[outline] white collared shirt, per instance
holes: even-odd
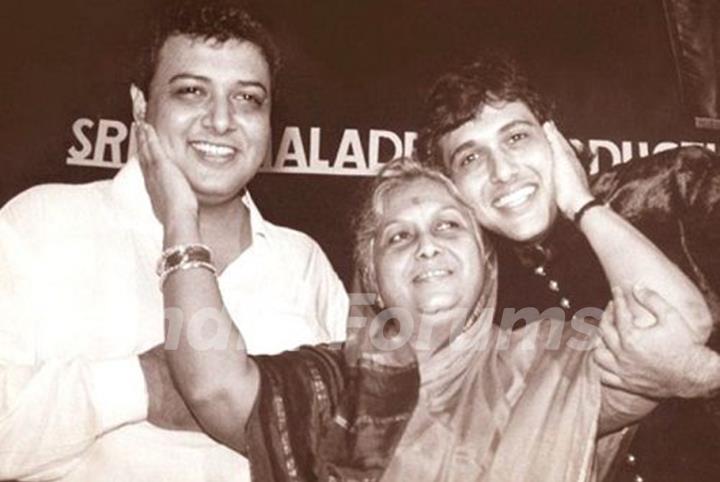
[[[153,215],[137,161],[130,161],[112,181],[102,181],[78,186],[46,185],[27,190],[0,209],[0,479],[84,481],[249,481],[247,460],[200,433],[161,430],[145,421],[147,410],[147,392],[137,356],[163,341],[163,307],[154,267],[161,251],[162,228]],[[247,193],[243,199],[250,211],[253,244],[223,271],[218,280],[227,309],[240,329],[250,353],[274,353],[301,345],[343,339],[349,304],[343,286],[320,247],[305,234],[266,222]]]

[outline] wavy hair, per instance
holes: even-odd
[[[163,2],[151,19],[148,32],[149,36],[144,45],[137,60],[132,81],[147,94],[151,82],[156,70],[160,50],[168,38],[175,35],[187,35],[191,37],[206,40],[212,40],[222,43],[232,39],[251,42],[259,48],[268,64],[271,78],[271,88],[275,87],[276,74],[280,67],[280,57],[278,49],[266,27],[249,13],[246,7],[240,1],[222,0],[174,0]]]
[[[554,112],[554,104],[542,95],[530,82],[526,73],[515,60],[506,54],[495,52],[487,52],[472,62],[441,76],[435,83],[426,99],[423,125],[416,141],[416,157],[424,164],[432,166],[448,172],[438,144],[444,135],[472,119],[483,106],[494,103],[519,101],[525,104],[541,123],[551,118]]]

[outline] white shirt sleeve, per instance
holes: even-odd
[[[36,322],[28,308],[34,303],[43,303],[42,295],[32,291],[33,283],[23,273],[23,266],[33,262],[32,246],[37,240],[21,239],[8,221],[7,212],[0,212],[0,480],[53,480],[69,472],[80,460],[98,436],[123,424],[144,420],[147,409],[147,394],[143,374],[136,356],[107,361],[92,361],[84,359],[64,359],[38,360],[36,350]]]

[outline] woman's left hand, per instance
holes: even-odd
[[[198,203],[197,198],[185,176],[168,154],[171,151],[163,146],[154,128],[146,122],[138,122],[136,131],[139,149],[139,158],[144,177],[145,185],[150,196],[155,214],[166,229],[178,223],[196,223],[197,219]]]
[[[656,398],[681,397],[690,398],[701,395],[704,389],[696,381],[697,370],[708,349],[699,343],[687,323],[676,309],[665,301],[659,294],[646,288],[636,289],[630,294],[618,287],[613,289],[614,298],[605,310],[599,328],[599,333],[603,343],[595,349],[594,358],[601,369],[601,379],[604,384],[644,396]],[[631,303],[636,303],[647,310],[656,320],[655,324],[637,323],[637,310],[631,309]]]

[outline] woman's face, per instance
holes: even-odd
[[[415,340],[424,340],[432,352],[447,342],[459,322],[463,323],[474,307],[482,285],[482,257],[473,222],[468,213],[440,182],[422,178],[394,188],[383,195],[381,223],[374,239],[374,267],[379,291],[386,307],[402,308],[413,317]]]

